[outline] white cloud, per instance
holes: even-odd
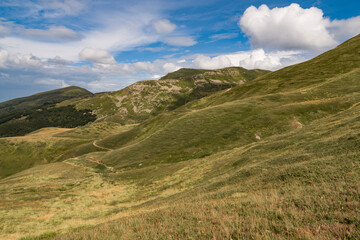
[[[328,29],[330,33],[332,33],[338,41],[343,41],[360,33],[360,16],[359,16],[348,19],[342,20],[335,20],[331,22]]]
[[[17,68],[37,67],[41,67],[43,63],[42,63],[41,59],[37,58],[37,57],[30,54],[29,55],[25,55],[19,56],[11,55],[5,50],[0,50],[0,67],[4,68],[8,67]]]
[[[276,8],[270,9],[265,5],[263,5],[258,8],[252,6],[248,8],[240,19],[239,24],[243,32],[250,37],[252,45],[256,47],[269,47],[279,49],[311,49],[316,50],[333,46],[337,43],[328,31],[327,28],[330,24],[330,20],[323,17],[323,13],[322,10],[314,7],[307,9],[303,9],[297,4],[291,4],[290,6],[282,8]]]
[[[160,76],[162,75],[158,75],[156,74],[151,77],[151,78],[156,80],[162,77]]]
[[[21,29],[21,35],[30,39],[38,40],[43,41],[73,41],[78,40],[81,38],[79,34],[72,30],[66,27],[62,26],[50,26],[49,29],[44,30],[42,29]]]
[[[0,37],[3,37],[7,35],[7,33],[8,35],[10,31],[7,27],[0,25]]]
[[[70,85],[65,82],[64,80],[48,78],[40,78],[42,79],[35,80],[35,82],[33,83],[45,85],[49,85],[55,87],[60,87],[62,88],[70,86]]]
[[[115,64],[116,62],[114,58],[106,51],[98,49],[86,48],[79,53],[79,59],[83,61],[90,61],[94,63],[107,64]]]
[[[5,67],[6,62],[7,63],[9,55],[7,51],[5,50],[0,50],[0,67]]]
[[[35,28],[27,28],[23,25],[19,24],[0,18],[0,37],[13,37],[25,39],[34,40],[42,42],[51,41],[59,42],[76,41],[81,39],[80,34],[71,29],[64,26],[58,25],[53,25],[49,26],[45,29]]]
[[[173,32],[177,27],[177,26],[169,21],[170,20],[165,19],[161,19],[153,22],[152,24],[156,32],[160,34],[167,34]]]
[[[167,73],[179,70],[182,67],[178,65],[176,65],[173,63],[165,63],[163,66],[163,70],[166,74]]]
[[[148,61],[149,62],[137,62],[133,64],[133,67],[138,70],[143,71],[150,73],[153,73],[159,71],[158,65],[157,67],[156,64],[154,64]]]
[[[71,0],[41,0],[39,1],[38,10],[40,11],[44,11],[44,16],[48,18],[53,18],[62,17],[68,15],[72,16],[76,15],[85,8],[87,4],[85,1]]]
[[[79,54],[84,48],[97,49],[101,49],[108,52],[115,53],[123,51],[128,51],[154,43],[159,42],[164,42],[170,45],[181,46],[191,46],[197,43],[194,38],[185,36],[168,36],[158,33],[170,33],[176,30],[176,25],[163,18],[158,5],[149,3],[146,7],[138,4],[127,3],[126,11],[117,4],[106,15],[101,11],[94,11],[94,15],[87,21],[84,29],[80,31],[75,31],[67,26],[51,26],[47,29],[30,29],[24,26],[7,21],[4,19],[0,20],[0,25],[3,25],[5,29],[10,29],[11,33],[0,30],[0,49],[6,49],[10,54],[17,55],[33,55],[43,59],[52,59],[58,56],[69,61],[79,61]],[[63,15],[73,15],[77,12],[84,10],[84,1],[69,1],[69,6],[75,6],[73,11],[64,5],[68,1],[53,0],[55,1],[46,1],[44,0],[40,3],[31,3],[31,9],[36,9],[34,15],[46,12],[52,12],[57,5]],[[151,51],[161,51],[164,47],[156,48],[144,48],[144,50]],[[102,4],[91,2],[91,5]],[[85,25],[80,21],[79,26]],[[76,7],[79,2],[83,2],[77,7]],[[109,57],[108,61],[113,62]],[[148,30],[153,27],[153,31]],[[19,7],[22,4],[18,2]],[[72,27],[77,25],[71,24]]]
[[[299,56],[296,56],[301,52],[289,51],[283,51],[271,52],[267,53],[262,49],[258,49],[256,50],[219,55],[217,56],[211,57],[207,55],[198,55],[193,61],[193,67],[197,68],[210,69],[215,69],[228,67],[235,66],[243,67],[249,69],[254,69],[256,68],[272,70],[276,69],[292,64],[296,63],[300,61]]]
[[[195,45],[197,42],[192,38],[194,37],[184,36],[177,36],[175,37],[169,37],[164,39],[163,42],[169,45],[178,46],[186,46],[186,47]]]
[[[50,64],[68,65],[73,64],[73,62],[71,61],[66,60],[60,57],[61,56],[57,56],[54,58],[49,59],[46,61]]]
[[[232,63],[229,57],[229,56],[224,55],[222,56],[218,56],[211,58],[210,56],[204,55],[198,55],[193,61],[195,65],[197,68],[210,69],[222,68],[227,67],[232,65]]]
[[[210,39],[217,40],[229,39],[236,38],[238,35],[238,33],[222,33],[220,34],[215,34],[210,36]]]

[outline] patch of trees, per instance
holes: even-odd
[[[73,106],[53,107],[49,107],[43,106],[42,108],[34,109],[30,111],[24,111],[13,113],[0,119],[0,137],[19,136],[32,132],[41,128],[48,127],[56,127],[71,128],[84,125],[88,123],[96,120],[96,115],[92,114],[91,110],[87,109],[81,110],[76,110]]]

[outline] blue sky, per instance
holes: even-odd
[[[157,0],[148,1],[144,0],[123,1],[97,0],[0,0],[0,101],[32,94],[38,92],[73,85],[81,86],[93,92],[118,90],[136,81],[147,79],[156,79],[165,74],[183,67],[211,69],[236,66],[274,70],[309,59],[360,33],[360,1],[339,0],[272,1],[244,0],[240,1],[196,0],[171,1]]]

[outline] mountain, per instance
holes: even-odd
[[[360,34],[314,59],[257,77],[227,89],[214,92],[179,105],[174,110],[164,103],[156,116],[149,116],[135,124],[123,126],[111,121],[110,114],[102,114],[103,120],[73,129],[56,129],[43,141],[66,141],[85,140],[66,148],[59,154],[56,162],[34,166],[0,180],[0,191],[4,196],[0,201],[0,237],[6,238],[47,239],[211,239],[360,239],[359,188],[360,176],[359,147],[360,125],[358,118],[360,111]],[[189,82],[194,86],[200,73],[208,83],[221,77],[207,79],[202,71],[182,69],[158,81],[177,80],[182,83]],[[30,141],[31,134],[23,137],[2,139],[3,147],[12,146],[11,151],[16,153],[18,144]],[[78,107],[86,101],[88,107],[94,99],[111,99],[114,93],[104,93],[92,98],[60,103],[65,105],[71,102]],[[101,103],[92,102],[97,115],[101,116]],[[53,151],[61,145],[48,146],[47,151]],[[136,122],[134,117],[125,117],[123,121]],[[226,83],[233,81],[230,74],[226,74]],[[192,90],[185,96],[192,100],[192,94]]]
[[[217,70],[205,70],[181,69],[162,78],[156,81],[141,81],[119,91],[102,93],[94,95],[85,89],[73,86],[37,94],[28,97],[20,98],[0,103],[0,137],[16,136],[23,135],[44,127],[75,127],[96,120],[125,123],[136,123],[141,122],[164,111],[172,110],[186,103],[209,95],[215,92],[236,86],[244,83],[269,72],[264,70],[248,70],[234,67]],[[87,116],[81,118],[82,113]]]
[[[161,80],[151,81],[141,81],[119,91],[102,93],[94,95],[86,90],[78,87],[70,87],[37,94],[32,96],[9,101],[2,104],[3,121],[0,125],[0,137],[11,137],[31,134],[27,137],[7,139],[0,147],[2,154],[0,177],[8,176],[38,164],[66,159],[67,155],[79,154],[83,152],[102,150],[93,146],[92,142],[103,133],[115,132],[123,132],[121,124],[141,122],[164,111],[169,111],[188,102],[237,85],[250,81],[259,76],[270,72],[263,70],[249,70],[234,67],[217,70],[207,70],[181,69],[165,76]],[[84,125],[96,121],[92,126],[84,126],[83,128],[65,132],[51,129],[39,130],[41,128],[58,127],[69,128]],[[49,141],[39,141],[34,144],[34,136],[44,135],[49,134]],[[83,146],[75,147],[83,143],[88,143]],[[31,133],[37,129],[41,132]]]
[[[69,87],[63,88],[36,94],[31,96],[20,98],[15,99],[0,103],[0,117],[6,116],[10,112],[15,112],[25,110],[25,111],[31,109],[43,106],[44,105],[50,105],[58,103],[71,98],[78,98],[90,96],[92,95],[92,93],[80,87],[71,86]]]
[[[0,103],[0,137],[15,136],[23,135],[44,127],[74,127],[85,124],[96,119],[88,110],[77,110],[72,106],[68,106],[59,108],[55,108],[56,104],[69,99],[81,99],[85,97],[92,96],[92,93],[79,87],[72,86],[65,88],[49,91],[33,95],[28,97],[20,98]]]
[[[114,150],[100,157],[105,162],[117,167],[125,168],[139,164],[152,165],[167,162],[177,162],[207,156],[223,150],[231,149],[236,146],[257,142],[256,135],[262,138],[292,130],[296,125],[306,125],[315,120],[343,110],[357,102],[357,95],[359,88],[356,83],[360,59],[358,37],[312,60],[261,76],[257,79],[233,88],[228,91],[219,92],[175,110],[158,116],[147,121],[128,132],[108,137],[97,142],[101,145]],[[71,152],[65,156],[77,156]],[[352,82],[346,83],[350,77]]]
[[[93,97],[83,100],[73,101],[73,100],[62,102],[61,106],[68,104],[75,105],[77,109],[91,109],[101,120],[125,123],[138,123],[165,111],[170,111],[189,102],[209,95],[218,91],[230,88],[240,84],[243,84],[269,72],[264,70],[248,70],[238,67],[233,67],[216,70],[181,69],[173,73],[167,75],[158,80],[150,80],[137,82],[119,91],[98,94]]]

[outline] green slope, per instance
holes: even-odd
[[[240,145],[252,143],[257,141],[256,136],[263,138],[288,131],[299,126],[305,126],[315,120],[341,111],[360,101],[359,94],[360,86],[358,82],[360,71],[359,36],[343,44],[337,48],[307,62],[283,69],[238,86],[228,91],[223,91],[189,104],[167,113],[162,114],[145,122],[129,132],[109,137],[98,142],[100,145],[114,150],[105,154],[101,159],[112,166],[119,168],[135,167],[139,164],[150,165],[168,162],[176,162],[202,157]],[[297,75],[288,74],[290,67]],[[337,75],[334,69],[343,69]],[[293,84],[298,84],[298,88],[294,89]],[[297,80],[293,81],[292,76],[296,76]],[[346,67],[340,68],[343,63]],[[335,57],[339,55],[343,57]],[[304,76],[300,76],[302,72]]]
[[[360,235],[360,209],[358,205],[360,198],[359,182],[360,178],[359,145],[360,125],[358,119],[360,111],[359,104],[353,107],[331,116],[314,121],[305,127],[267,138],[258,142],[224,151],[208,157],[170,164],[162,164],[157,167],[149,166],[122,172],[118,177],[127,178],[130,183],[137,183],[144,196],[159,196],[156,200],[132,209],[128,216],[121,216],[118,220],[59,236],[55,239],[165,239],[169,238],[176,239],[297,239],[358,239]]]

